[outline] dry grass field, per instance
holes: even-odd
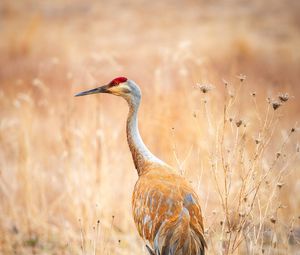
[[[141,86],[143,98],[139,115],[141,135],[153,153],[174,167],[192,183],[201,198],[209,254],[300,254],[300,83],[300,2],[296,0],[244,1],[240,0],[138,1],[21,0],[17,1],[1,0],[0,8],[0,254],[78,254],[89,255],[146,254],[146,249],[136,230],[131,214],[131,195],[137,176],[126,141],[125,128],[127,109],[126,102],[116,97],[103,95],[75,98],[74,93],[105,84],[117,76],[127,76]]]

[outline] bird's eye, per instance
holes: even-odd
[[[130,90],[127,88],[123,88],[123,92],[126,93],[130,93]]]
[[[120,84],[116,82],[111,82],[109,85],[112,87],[117,86]]]

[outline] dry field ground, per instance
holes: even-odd
[[[131,214],[131,194],[137,177],[126,142],[125,129],[127,106],[121,98],[105,95],[74,98],[74,94],[82,90],[102,85],[117,76],[124,75],[136,81],[142,87],[143,99],[139,117],[141,134],[149,148],[162,159],[172,165],[192,183],[201,198],[208,246],[208,254],[300,254],[300,163],[299,156],[300,84],[300,2],[296,0],[240,1],[236,0],[182,1],[73,1],[1,0],[0,6],[0,254],[96,254],[100,255],[127,254],[146,254],[143,243],[138,236]]]

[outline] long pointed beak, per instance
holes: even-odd
[[[92,94],[103,93],[110,93],[109,89],[108,91],[109,86],[107,85],[105,85],[103,86],[89,90],[81,92],[75,95],[75,97],[88,95]]]

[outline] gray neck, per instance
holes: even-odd
[[[154,156],[145,145],[143,142],[139,132],[138,125],[138,110],[140,103],[140,98],[139,98],[135,100],[133,99],[128,99],[127,101],[129,105],[129,112],[127,120],[127,138],[128,144],[130,148],[135,167],[137,169],[139,176],[143,171],[146,164],[147,163],[151,163],[151,162],[155,163],[164,164],[161,160]]]

